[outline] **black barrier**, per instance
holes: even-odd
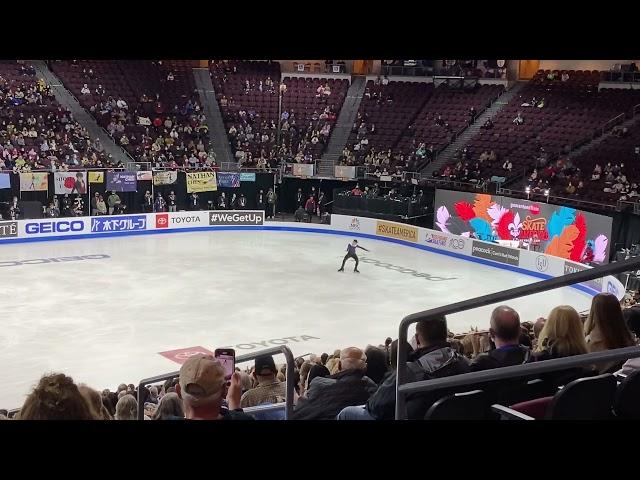
[[[295,385],[294,384],[294,377],[293,373],[295,369],[294,357],[290,349],[284,345],[246,354],[236,357],[236,364],[245,363],[263,355],[269,355],[284,354],[286,363],[286,391],[285,414],[285,420],[289,419],[293,411],[293,402]],[[137,420],[144,420],[144,403],[141,397],[143,387],[179,377],[179,371],[175,371],[170,373],[144,379],[139,381],[138,388],[138,403]]]
[[[559,370],[572,367],[640,356],[640,350],[638,346],[593,353],[515,366],[463,374],[431,380],[408,382],[407,351],[409,326],[423,320],[465,311],[563,287],[626,271],[640,268],[640,258],[634,258],[542,281],[466,300],[406,316],[401,322],[399,329],[396,387],[396,402],[395,419],[407,419],[406,396],[412,393],[432,391],[437,389],[470,385],[481,382],[505,379]]]

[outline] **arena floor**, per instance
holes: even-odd
[[[361,252],[360,274],[355,274],[350,260],[344,273],[337,273],[349,238],[336,235],[266,231],[221,231],[132,236],[4,245],[0,247],[0,273],[4,298],[0,320],[0,408],[20,407],[26,394],[44,372],[61,371],[100,390],[179,369],[179,364],[159,353],[199,347],[212,351],[220,346],[234,346],[238,355],[276,344],[287,344],[295,354],[330,352],[339,347],[382,343],[387,336],[396,337],[399,321],[410,313],[537,281],[536,278],[381,241],[362,239],[360,244],[372,252]],[[568,303],[581,310],[589,308],[590,296],[574,289],[566,288],[512,302],[524,322],[546,314],[555,305]],[[455,332],[467,332],[470,326],[487,327],[491,306],[449,317],[449,328]],[[59,260],[71,256],[91,256],[83,259]],[[403,268],[403,273],[389,268],[389,264]],[[59,259],[46,262],[37,259]]]

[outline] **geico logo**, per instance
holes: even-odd
[[[75,261],[110,258],[110,256],[105,254],[91,254],[93,255],[75,256],[61,257],[37,259],[31,259],[19,261],[20,260],[12,261],[0,261],[0,267],[10,267],[24,265],[31,265],[66,262]]]
[[[441,281],[454,280],[458,277],[445,277],[432,275],[425,273],[418,272],[414,269],[398,266],[388,263],[382,262],[378,260],[371,258],[365,257],[361,257],[360,261],[364,263],[369,263],[375,266],[383,268],[390,270],[397,271],[400,273],[407,274],[411,275],[415,277],[424,278],[429,281],[433,281],[436,282]]]
[[[71,221],[72,222],[66,221],[50,222],[30,223],[26,224],[25,229],[27,234],[48,233],[55,233],[78,232],[84,230],[84,222],[79,220]]]
[[[200,218],[197,216],[191,216],[189,217],[172,217],[171,221],[173,222],[171,223],[188,223],[199,222]]]

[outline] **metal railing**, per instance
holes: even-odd
[[[399,331],[396,388],[396,419],[407,419],[406,399],[407,395],[419,392],[426,392],[449,387],[456,387],[488,381],[498,380],[563,369],[574,366],[635,357],[640,357],[640,346],[564,358],[526,365],[521,365],[458,375],[450,377],[407,383],[408,371],[406,360],[408,352],[407,345],[409,326],[417,322],[510,300],[567,286],[606,276],[640,268],[640,257],[638,257],[550,279],[498,292],[408,315],[400,322]]]
[[[497,194],[515,197],[517,198],[536,199],[556,204],[565,205],[567,204],[577,206],[581,206],[601,210],[612,210],[614,211],[619,209],[621,201],[618,201],[616,205],[584,200],[577,198],[571,198],[554,195],[545,195],[544,193],[531,191],[527,194],[527,192],[522,190],[515,190],[504,188],[499,188]],[[627,203],[634,203],[632,202],[624,202]]]
[[[283,345],[278,347],[274,347],[243,355],[236,357],[236,364],[244,363],[253,360],[262,355],[269,355],[284,354],[286,362],[286,391],[285,414],[285,420],[290,418],[293,411],[293,403],[295,386],[293,373],[295,369],[294,357],[290,349],[287,346]],[[179,370],[173,372],[152,377],[141,380],[138,385],[138,403],[137,420],[144,420],[144,399],[141,398],[142,392],[142,387],[149,385],[155,384],[179,377]]]
[[[624,122],[626,115],[625,113],[622,113],[618,115],[605,122],[600,129],[600,135],[604,135],[607,131],[613,128],[614,126]]]
[[[639,112],[640,114],[640,104],[636,104],[632,109],[632,118],[636,118],[635,117]]]

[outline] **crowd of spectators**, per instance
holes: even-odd
[[[506,304],[495,308],[490,317],[488,331],[456,335],[449,331],[444,316],[418,322],[408,345],[407,367],[410,381],[425,380],[637,345],[640,337],[640,296],[637,292],[624,300],[624,310],[615,295],[604,293],[595,295],[588,313],[580,315],[572,306],[563,305],[552,308],[548,315],[533,322],[521,322],[517,311]],[[100,393],[85,385],[76,385],[70,377],[60,373],[43,376],[13,418],[20,419],[133,420],[137,418],[138,400],[143,401],[146,420],[251,420],[253,416],[242,409],[256,406],[286,402],[287,365],[278,366],[271,355],[258,356],[252,366],[243,370],[237,367],[230,379],[225,378],[225,371],[217,358],[197,354],[181,366],[179,377],[165,381],[162,385],[144,386],[140,392],[131,384],[120,384],[114,393],[107,389]],[[378,420],[394,418],[398,341],[387,338],[383,345],[345,348],[322,354],[296,358],[293,373],[295,389],[293,420]],[[574,379],[605,373],[628,374],[640,367],[638,358],[623,362],[613,362],[552,372],[540,377],[551,393]],[[409,418],[420,419],[444,392],[413,394],[407,400]],[[512,379],[508,384],[494,383],[474,386],[484,389],[498,401],[513,393],[515,384]]]
[[[120,61],[74,60],[52,62],[51,68],[78,99],[81,105],[89,111],[116,142],[120,145],[137,161],[148,163],[155,167],[209,169],[216,167],[216,157],[209,145],[208,127],[190,68],[171,65],[161,61]]]
[[[92,140],[87,130],[74,119],[72,113],[64,108],[56,101],[49,85],[42,79],[37,78],[33,67],[14,62],[0,63],[0,170],[18,173],[37,170],[66,171],[73,168],[102,167],[116,167],[120,166],[105,153],[104,148],[98,139]]]

